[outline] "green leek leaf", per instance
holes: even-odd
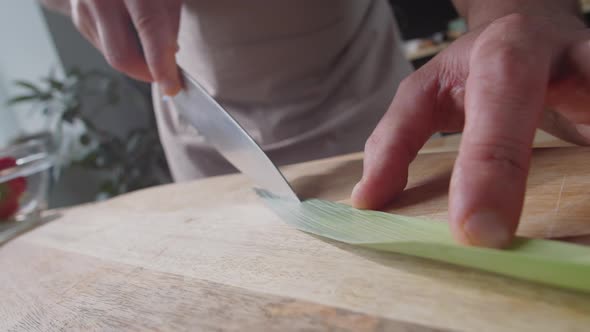
[[[375,211],[359,210],[346,205],[322,200],[314,199],[298,203],[282,199],[266,191],[257,189],[257,193],[273,211],[287,223],[302,231],[349,244],[381,251],[400,253],[449,263],[521,279],[579,291],[590,292],[590,248],[583,246],[548,240],[517,238],[512,246],[505,250],[464,246],[455,242],[446,223],[413,217],[408,217]]]

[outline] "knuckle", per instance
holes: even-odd
[[[407,89],[411,84],[411,75],[409,76],[404,78],[399,84],[399,89]]]
[[[496,58],[508,60],[507,63],[513,63],[511,61],[516,59],[520,60],[530,54],[530,49],[527,53],[526,41],[531,39],[526,37],[530,37],[528,31],[534,24],[530,18],[522,14],[514,13],[496,20],[489,25],[481,34],[477,39],[474,45],[473,52],[476,56],[485,56],[494,55]]]
[[[473,150],[475,152],[472,156],[471,160],[479,164],[487,165],[489,167],[504,174],[513,174],[519,176],[525,176],[528,172],[528,165],[530,157],[531,149],[523,144],[519,144],[507,139],[497,139],[490,142],[473,144]]]
[[[476,61],[477,64],[481,65],[479,70],[489,77],[493,77],[501,81],[505,80],[506,85],[517,81],[531,74],[528,67],[530,57],[521,45],[496,37],[482,36],[483,38],[474,46],[473,57],[472,61]]]
[[[474,47],[474,56],[481,58],[486,58],[489,60],[490,57],[498,62],[499,65],[511,65],[515,63],[515,61],[520,61],[524,55],[521,47],[515,43],[497,38],[497,37],[482,36],[478,43]]]
[[[400,134],[393,136],[383,133],[379,130],[376,130],[367,140],[365,144],[365,154],[368,155],[372,159],[377,159],[386,158],[392,156],[399,160],[403,160],[409,162],[415,158],[417,151],[415,142],[412,141],[411,136]]]
[[[365,153],[369,153],[370,154],[375,152],[383,141],[381,135],[377,132],[373,132],[369,137],[365,143],[364,149]]]
[[[512,69],[520,67],[522,65],[523,53],[520,47],[512,43],[501,42],[496,44],[496,49],[493,54],[494,54],[494,60],[491,64],[495,64],[498,68],[495,69]]]
[[[166,3],[169,9],[174,10],[179,10],[182,5],[182,0],[170,0],[166,2]]]
[[[129,50],[118,50],[116,51],[105,51],[104,55],[107,62],[114,68],[120,71],[127,71],[138,63],[138,59],[132,55]]]
[[[154,13],[146,13],[137,16],[134,22],[136,28],[139,32],[143,32],[148,33],[155,30],[159,27],[163,26],[161,20],[161,15]]]
[[[450,85],[456,81],[454,79],[456,75],[446,75],[448,74],[438,61],[432,60],[413,73],[402,80],[398,86],[397,94],[409,94],[413,95],[422,94],[434,95],[439,92],[441,87],[446,84]]]
[[[473,54],[477,57],[484,57],[492,55],[498,55],[510,58],[520,54],[516,52],[520,50],[519,45],[512,39],[507,37],[508,31],[499,31],[499,29],[489,28],[483,32],[477,39],[473,47]]]
[[[398,91],[411,91],[415,86],[415,74],[405,77],[401,82],[400,82],[398,87]]]
[[[512,13],[498,19],[491,23],[490,27],[493,29],[497,29],[501,32],[510,33],[514,33],[514,31],[523,31],[533,23],[533,18],[527,15],[519,13]]]
[[[170,61],[165,52],[160,49],[154,49],[146,52],[146,58],[148,62],[149,66],[153,73],[156,79],[160,79],[167,75],[167,61]]]

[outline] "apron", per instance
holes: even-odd
[[[388,107],[401,80],[411,72],[411,66],[403,56],[399,35],[391,9],[386,0],[252,0],[246,1],[224,0],[189,0],[184,3],[181,19],[177,60],[252,136],[275,163],[282,165],[354,152],[362,151],[366,140]],[[164,102],[158,89],[154,87],[153,94],[159,133],[174,180],[185,181],[237,171],[223,157],[205,143],[203,139],[176,111],[172,102]]]

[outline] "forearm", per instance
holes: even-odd
[[[68,0],[40,0],[40,3],[49,9],[63,14],[66,15],[70,15],[71,10],[70,5],[70,1]]]
[[[498,18],[515,13],[553,17],[558,17],[563,16],[571,18],[572,15],[580,15],[579,0],[497,0],[493,1],[485,0],[452,0],[455,6],[460,14],[467,19],[469,25],[472,29],[486,24]]]

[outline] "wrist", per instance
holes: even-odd
[[[503,0],[495,1],[473,0],[471,1],[466,0],[457,2],[465,4],[459,10],[467,20],[470,31],[489,24],[495,20],[511,14],[518,14],[530,16],[544,17],[553,20],[558,20],[567,24],[574,26],[584,27],[584,23],[581,15],[580,4],[578,0]]]

